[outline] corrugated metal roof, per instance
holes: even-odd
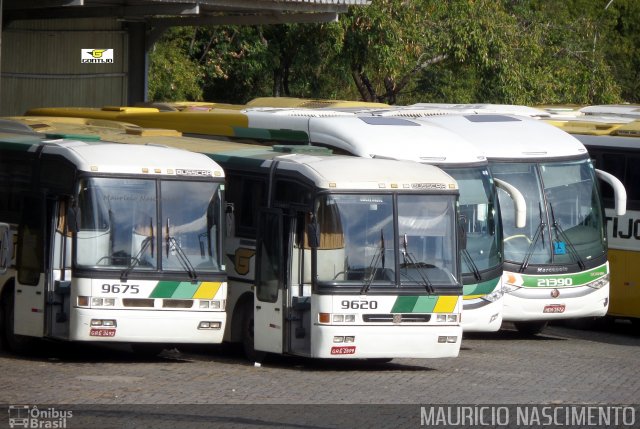
[[[45,19],[115,17],[121,19],[171,20],[182,19],[181,25],[230,24],[248,24],[302,22],[322,22],[336,20],[339,14],[347,11],[350,6],[367,6],[371,0],[55,0],[44,2],[40,0],[4,0],[2,3],[4,19],[8,21],[31,19]],[[170,26],[178,23],[169,22]]]

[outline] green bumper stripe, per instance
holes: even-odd
[[[500,280],[500,278],[489,280],[481,283],[475,284],[463,285],[463,292],[464,296],[471,295],[486,295],[491,293],[494,291]]]
[[[391,313],[432,313],[438,301],[438,296],[402,296],[397,298],[391,311]]]

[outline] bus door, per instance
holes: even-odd
[[[60,201],[52,207],[55,215],[51,217],[51,229],[53,236],[51,243],[50,262],[51,267],[49,271],[51,277],[48,282],[47,303],[47,325],[49,329],[48,334],[54,338],[69,339],[69,330],[71,283],[71,238],[67,221],[67,205],[65,201]]]
[[[254,296],[254,346],[255,350],[281,354],[283,350],[283,341],[285,328],[284,323],[284,295],[285,291],[284,272],[284,256],[283,215],[281,210],[264,209],[259,212],[256,264],[256,290]]]
[[[39,337],[44,336],[45,290],[45,284],[48,280],[45,274],[45,224],[44,220],[46,212],[44,196],[35,194],[28,194],[23,196],[22,219],[18,229],[17,255],[16,256],[17,272],[14,295],[14,334]]]

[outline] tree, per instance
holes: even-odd
[[[416,102],[485,102],[523,104],[566,103],[590,104],[637,100],[640,64],[640,3],[635,0],[454,0],[377,0],[365,7],[354,7],[336,23],[250,26],[222,26],[172,30],[157,46],[152,58],[150,87],[154,98],[203,98],[224,102],[243,103],[254,97],[266,95],[350,99],[405,104]]]
[[[202,73],[197,63],[190,58],[186,41],[188,32],[193,29],[183,28],[173,28],[154,46],[149,55],[150,64],[148,77],[148,98],[153,101],[198,100],[202,98]]]

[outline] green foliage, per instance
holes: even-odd
[[[149,86],[151,98],[168,100],[201,98],[220,102],[243,103],[253,98],[267,95],[376,101],[405,104],[417,102],[473,102],[527,104],[564,103],[586,104],[639,101],[640,45],[640,2],[632,0],[448,0],[374,0],[368,7],[352,7],[337,23],[251,26],[224,26],[171,29],[152,51]]]
[[[202,76],[200,68],[197,63],[190,59],[184,43],[186,39],[186,29],[173,29],[164,39],[156,44],[149,55],[150,63],[148,85],[148,98],[153,101],[199,100],[202,96]]]

